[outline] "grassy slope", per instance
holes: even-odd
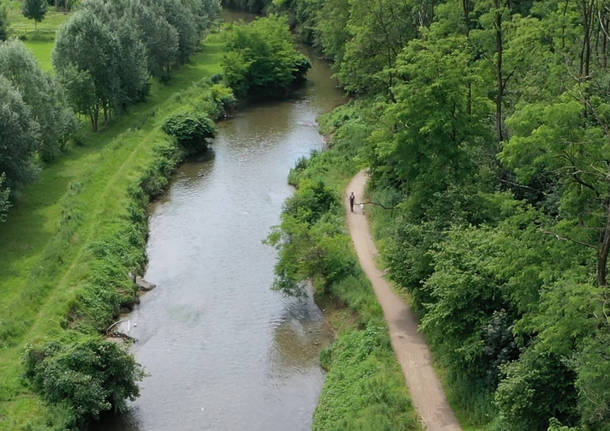
[[[21,353],[25,345],[60,333],[71,303],[78,293],[93,258],[88,251],[90,245],[98,236],[119,230],[119,220],[128,205],[127,187],[152,160],[154,147],[165,139],[160,129],[161,120],[189,103],[179,95],[201,79],[220,72],[221,43],[218,35],[212,35],[206,42],[202,51],[194,56],[191,63],[179,69],[168,86],[154,82],[148,102],[130,108],[130,114],[115,118],[110,125],[97,134],[86,133],[84,146],[71,148],[58,162],[44,168],[37,182],[25,188],[18,205],[11,213],[8,221],[0,226],[0,323],[0,429],[19,429],[32,418],[40,416],[45,407],[38,397],[28,390],[21,380]],[[50,56],[53,41],[27,44],[47,69],[51,69]],[[73,211],[79,216],[70,221],[69,239],[59,233],[60,221]],[[54,20],[55,27],[64,20],[64,15]]]

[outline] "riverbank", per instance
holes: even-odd
[[[26,345],[53,339],[73,339],[83,333],[92,334],[105,329],[122,306],[128,306],[136,300],[137,291],[130,279],[129,272],[141,270],[146,260],[144,246],[146,241],[149,196],[161,192],[181,156],[178,149],[161,130],[164,120],[175,113],[196,110],[213,115],[219,111],[219,98],[207,78],[220,72],[220,62],[223,50],[220,35],[209,36],[192,60],[177,71],[167,86],[154,80],[148,101],[131,108],[129,114],[118,117],[98,133],[85,132],[80,145],[72,148],[57,162],[44,169],[39,180],[23,190],[22,197],[6,223],[0,225],[3,246],[0,250],[0,314],[3,318],[0,339],[0,429],[51,429],[67,419],[69,412],[57,406],[49,407],[23,381],[21,355]]]
[[[280,259],[276,271],[279,275],[278,288],[293,289],[293,283],[312,278],[314,282],[316,301],[337,333],[335,342],[321,354],[321,363],[328,373],[314,418],[313,430],[346,429],[404,430],[418,430],[422,428],[413,406],[399,365],[391,345],[387,326],[371,285],[359,266],[348,233],[341,198],[349,181],[361,168],[357,154],[360,143],[356,140],[331,140],[327,150],[300,161],[290,175],[289,182],[298,188],[295,194],[286,204],[281,226],[270,237],[271,242],[279,245]],[[332,113],[321,118],[323,132],[330,135],[340,118]]]

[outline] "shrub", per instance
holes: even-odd
[[[574,383],[575,377],[573,372],[556,356],[547,352],[540,352],[535,348],[531,348],[522,354],[521,358],[503,367],[506,378],[500,382],[495,397],[501,417],[505,422],[505,430],[546,430],[551,418],[555,418],[573,425],[577,417],[575,406],[577,393]]]
[[[215,129],[213,121],[203,114],[181,114],[169,118],[164,124],[162,128],[164,132],[171,136],[175,137],[180,145],[187,153],[192,154],[205,150],[207,147],[207,139],[215,137]]]
[[[5,184],[5,174],[1,172],[0,177],[0,222],[4,222],[6,219],[9,210],[11,206],[9,199],[10,195],[10,189]]]
[[[69,343],[51,342],[41,347],[28,347],[24,356],[26,376],[31,382],[33,386],[48,402],[57,404],[62,403],[67,404],[73,412],[75,421],[80,424],[91,418],[98,418],[103,411],[124,411],[126,407],[125,399],[133,400],[140,394],[137,384],[144,376],[142,368],[126,350],[116,343],[97,338],[91,338]]]
[[[285,19],[277,16],[264,17],[249,24],[234,25],[230,27],[226,34],[228,52],[224,56],[222,64],[224,78],[240,98],[250,94],[282,94],[304,79],[306,73],[311,65],[308,58],[297,50],[289,27]]]

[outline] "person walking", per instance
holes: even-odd
[[[354,212],[355,196],[353,192],[352,191],[349,197],[350,209],[352,213]]]

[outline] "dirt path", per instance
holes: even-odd
[[[384,315],[389,327],[392,345],[402,368],[414,404],[428,431],[457,431],[461,428],[446,398],[440,382],[432,366],[430,353],[424,338],[417,330],[417,322],[408,305],[393,291],[374,261],[379,252],[372,239],[367,219],[363,216],[359,205],[355,205],[354,214],[349,211],[349,203],[346,196],[347,219],[350,232],[361,266],[373,285],[376,295],[383,309]],[[363,201],[364,190],[368,178],[364,171],[360,171],[351,181],[346,191],[346,195],[354,191],[356,203]]]

